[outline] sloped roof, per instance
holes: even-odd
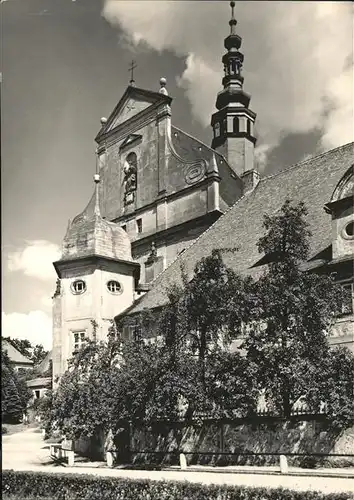
[[[37,369],[40,373],[44,373],[49,370],[52,359],[52,351],[49,351],[41,362],[37,367]]]
[[[131,244],[127,233],[119,226],[102,218],[100,214],[99,203],[98,187],[96,186],[94,193],[86,208],[69,223],[62,247],[62,256],[59,262],[66,259],[90,256],[95,255],[128,262],[133,262],[131,252]]]
[[[18,351],[11,343],[6,340],[2,339],[2,349],[6,351],[8,355],[11,362],[11,363],[16,364],[22,364],[33,365],[33,361],[28,358]]]
[[[224,251],[224,262],[240,274],[253,274],[258,272],[251,268],[260,258],[257,247],[258,238],[263,234],[263,218],[265,213],[270,215],[278,211],[288,198],[294,203],[304,202],[308,210],[307,218],[312,233],[311,242],[311,256],[315,255],[331,244],[331,216],[326,213],[323,207],[329,202],[337,184],[354,161],[353,142],[297,164],[275,174],[261,179],[256,189],[239,200],[206,231],[181,254],[177,258],[168,268],[155,279],[150,290],[129,309],[129,315],[148,309],[163,305],[167,300],[166,290],[174,283],[181,283],[181,263],[191,277],[195,266],[201,258],[211,253],[213,249],[226,250],[235,247],[239,250],[235,253]]]
[[[26,381],[26,383],[27,387],[31,388],[42,387],[50,387],[51,385],[51,378],[49,377],[44,377],[40,378],[36,378],[31,380]]]

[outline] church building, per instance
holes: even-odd
[[[256,114],[250,107],[251,97],[244,89],[244,79],[241,72],[244,56],[240,50],[242,39],[237,35],[233,0],[231,6],[230,34],[224,40],[226,52],[222,59],[224,73],[222,88],[216,99],[216,110],[211,117],[213,137],[210,147],[173,125],[173,99],[168,95],[165,78],[160,78],[160,88],[157,92],[136,87],[133,79],[109,117],[101,119],[101,127],[97,135],[95,187],[93,195],[86,208],[69,223],[62,247],[62,256],[54,265],[58,278],[53,301],[53,378],[54,382],[65,372],[68,360],[87,338],[106,339],[112,319],[126,315],[133,320],[135,314],[165,304],[167,287],[181,281],[181,263],[190,277],[196,263],[215,248],[227,250],[237,245],[238,253],[225,252],[225,263],[241,274],[258,273],[263,264],[257,249],[257,241],[262,232],[263,215],[275,213],[289,197],[294,203],[304,201],[309,212],[308,219],[312,233],[311,252],[308,268],[317,272],[336,272],[338,279],[348,290],[348,300],[333,332],[332,343],[354,346],[353,285],[354,220],[353,199],[354,188],[353,143],[343,146],[287,168],[271,176],[260,178],[254,156]]]

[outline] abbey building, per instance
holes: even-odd
[[[312,256],[307,266],[324,272],[335,271],[339,279],[350,291],[353,287],[353,253],[354,249],[353,216],[353,144],[349,144],[290,167],[272,176],[260,178],[254,158],[256,113],[251,109],[251,96],[245,91],[242,70],[244,56],[240,50],[242,40],[236,33],[232,2],[230,33],[224,40],[226,52],[222,59],[224,70],[221,90],[216,97],[216,111],[211,117],[213,137],[210,147],[173,125],[173,101],[167,92],[165,79],[161,78],[159,92],[138,88],[132,80],[108,119],[101,118],[101,128],[97,135],[97,162],[94,193],[85,210],[69,223],[63,242],[61,259],[54,264],[58,276],[57,287],[53,299],[53,375],[54,381],[63,373],[72,354],[88,338],[105,339],[113,317],[128,315],[132,318],[141,310],[157,307],[164,303],[168,286],[181,280],[181,262],[190,276],[196,262],[216,248],[233,248],[236,241],[239,251],[235,254],[225,253],[225,262],[241,274],[254,272],[254,265],[260,261],[256,243],[261,232],[264,213],[275,213],[288,197],[295,202],[304,201],[309,211],[308,219],[312,230]],[[353,304],[351,296],[333,335],[333,342],[353,346]]]

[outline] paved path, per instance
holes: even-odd
[[[53,473],[72,473],[87,474],[99,476],[138,478],[156,480],[172,480],[196,482],[207,484],[222,484],[251,486],[282,487],[301,491],[312,490],[318,490],[324,492],[352,492],[349,498],[354,498],[354,478],[322,477],[312,476],[310,470],[308,476],[281,475],[272,475],[264,473],[260,470],[246,473],[242,473],[239,467],[235,473],[215,472],[202,472],[191,469],[186,471],[176,470],[149,471],[141,470],[114,469],[93,467],[87,467],[82,464],[72,467],[54,465],[48,456],[49,446],[44,442],[40,433],[34,429],[27,429],[26,431],[8,436],[3,436],[3,462],[1,466],[5,469],[43,471]]]

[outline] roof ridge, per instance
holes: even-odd
[[[287,167],[274,173],[264,177],[261,177],[260,182],[262,182],[270,179],[274,177],[287,172],[308,162],[324,156],[326,155],[347,147],[352,144],[354,145],[354,141],[350,142],[319,154],[298,162]]]
[[[251,191],[244,194],[237,200],[233,204],[229,206],[225,212],[212,224],[204,231],[188,246],[183,250],[186,251],[189,249],[195,244],[217,224],[221,220],[240,202],[246,197],[253,193],[258,188],[259,182],[256,187]],[[169,265],[155,277],[151,283],[153,285],[157,279],[171,267],[179,258],[181,254],[178,254],[173,261],[171,261]],[[151,292],[149,290],[147,293]]]

